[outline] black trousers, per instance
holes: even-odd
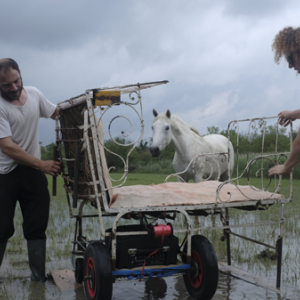
[[[45,233],[48,223],[50,199],[47,179],[44,173],[40,171],[26,166],[20,165],[8,174],[0,174],[0,243],[6,242],[9,238],[13,236],[15,230],[13,221],[17,200],[19,202],[23,217],[23,233],[26,240],[46,239],[46,235]]]

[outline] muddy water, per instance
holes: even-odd
[[[113,299],[121,300],[144,299],[142,300],[159,299],[171,300],[180,299],[190,300],[195,299],[189,296],[185,288],[181,275],[162,278],[155,278],[141,282],[137,281],[117,281],[113,287]],[[10,283],[6,281],[2,283],[10,296],[8,298],[4,295],[0,299],[19,299],[42,300],[50,299],[69,300],[85,300],[84,289],[80,288],[74,291],[68,291],[60,292],[53,282],[49,281],[44,284],[30,282],[29,278],[14,279]],[[234,300],[249,299],[253,300],[270,299],[276,299],[278,300],[289,299],[293,300],[300,299],[300,290],[291,289],[280,296],[275,293],[234,278],[220,273],[218,288],[213,300]]]
[[[285,216],[286,220],[283,253],[282,278],[282,295],[277,295],[276,293],[235,278],[219,273],[219,282],[217,291],[213,299],[239,300],[244,299],[264,299],[293,300],[300,299],[300,235],[300,226],[299,222],[300,206],[299,196],[293,202],[285,206]],[[26,246],[22,236],[20,215],[17,210],[15,221],[16,225],[16,234],[9,242],[4,262],[0,270],[0,280],[4,280],[0,285],[0,299],[30,299],[34,300],[55,299],[72,299],[81,300],[85,299],[83,287],[76,290],[61,292],[55,285],[53,281],[48,281],[44,284],[30,282]],[[71,242],[73,237],[74,221],[69,219],[65,203],[60,201],[52,201],[51,216],[47,233],[47,259],[46,268],[48,273],[51,269],[72,269],[70,260]],[[113,299],[192,299],[187,292],[181,275],[140,281],[136,280],[117,280],[113,287]],[[270,280],[275,286],[276,274],[276,262],[266,258],[257,257],[265,248],[234,237],[232,237],[232,264],[241,268],[259,277]],[[277,220],[280,209],[278,205],[265,212],[241,212],[233,211],[230,223],[235,224],[255,222],[269,220]],[[278,226],[260,227],[251,228],[238,228],[233,231],[274,245],[279,232]],[[222,231],[203,231],[199,234],[205,235],[212,243],[219,261],[226,261],[226,245],[221,241]],[[84,224],[84,231],[90,239],[97,239],[98,233],[98,227],[97,219],[87,220]],[[221,224],[218,216],[214,218],[208,217],[193,218],[194,226],[217,226]],[[185,224],[183,219],[178,217],[174,224],[175,228],[183,228]],[[106,227],[110,226],[112,220],[106,220]],[[293,190],[296,195],[300,195],[300,191]]]

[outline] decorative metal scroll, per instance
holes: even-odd
[[[174,173],[166,177],[165,181],[167,184],[168,180],[172,177],[176,177],[178,178],[183,182],[185,182],[181,175],[185,173],[191,168],[192,171],[195,175],[195,180],[198,181],[218,180],[219,182],[221,174],[221,169],[220,162],[224,163],[228,161],[228,153],[204,153],[194,156],[186,168],[186,169],[180,172]],[[199,176],[199,173],[197,173],[196,168],[199,169],[197,170],[201,169],[206,165],[207,165],[209,169],[209,175],[205,178]],[[217,176],[214,177],[212,176],[217,173]]]
[[[239,186],[239,181],[242,177],[246,177],[248,186],[254,191],[267,191],[270,187],[274,179],[274,190],[270,197],[274,194],[279,193],[282,181],[281,175],[278,182],[276,176],[268,177],[268,169],[265,162],[271,167],[283,163],[281,159],[287,159],[290,152],[278,152],[279,128],[278,117],[269,117],[267,118],[260,118],[241,120],[235,120],[229,123],[228,128],[228,152],[224,153],[205,153],[197,155],[191,160],[185,170],[170,175],[166,177],[165,182],[168,182],[171,177],[178,177],[183,183],[185,181],[182,175],[191,169],[194,174],[195,181],[220,180],[221,174],[221,168],[220,163],[227,162],[229,178],[228,180],[220,184],[216,192],[216,202],[227,202],[231,200],[230,192],[227,199],[222,199],[220,195],[222,188],[228,184],[234,185],[246,199],[253,200],[243,193]],[[267,122],[270,119],[276,119],[275,126],[271,127],[276,129],[274,140],[274,149],[272,153],[265,153]],[[240,154],[240,137],[241,123],[247,126],[246,141],[246,153]],[[251,151],[251,143],[254,136],[257,140],[261,140],[260,151],[252,158]],[[197,165],[199,170],[202,166],[207,165],[210,169],[209,175],[205,178],[198,176],[196,168]],[[255,176],[261,178],[261,188],[252,185],[250,173],[252,173],[253,168],[255,168]],[[231,171],[230,159],[233,159],[230,149],[230,141],[235,145],[235,168]],[[240,159],[246,156],[246,167],[240,172]],[[290,125],[289,138],[290,150],[293,142],[292,137],[292,125]],[[234,139],[236,139],[234,144],[232,137],[233,133],[235,134]],[[232,172],[236,172],[234,178],[231,177]],[[256,133],[260,130],[260,134]]]
[[[126,147],[130,148],[125,158],[107,148],[103,142],[99,140],[99,142],[104,149],[108,152],[115,156],[122,161],[124,172],[120,179],[112,179],[109,173],[110,181],[120,183],[112,188],[120,187],[126,182],[128,174],[129,164],[129,157],[132,152],[143,138],[144,132],[144,123],[142,101],[141,90],[153,87],[159,85],[168,83],[168,81],[157,81],[159,82],[154,82],[131,85],[123,86],[119,86],[111,88],[107,87],[96,90],[102,91],[110,91],[108,90],[120,91],[120,94],[123,95],[128,94],[129,101],[125,101],[122,99],[116,103],[113,102],[105,107],[102,111],[100,108],[100,115],[99,119],[97,123],[103,122],[103,118],[108,111],[115,106],[124,105],[130,108],[135,113],[138,118],[140,125],[140,130],[137,137],[132,141],[127,144],[122,144],[118,142],[112,134],[111,130],[113,122],[119,119],[123,119],[127,121],[130,126],[129,132],[125,133],[124,131],[119,132],[124,138],[128,138],[132,134],[133,126],[131,119],[124,115],[118,115],[112,118],[108,124],[108,132],[111,139],[115,144],[122,147]],[[116,169],[115,166],[110,166],[109,171]],[[88,93],[95,90],[95,89],[85,91]]]
[[[267,191],[267,190],[270,186],[272,181],[272,177],[269,177],[268,184],[264,187],[261,189],[259,189],[252,185],[250,181],[250,175],[249,177],[251,166],[252,166],[259,160],[266,159],[272,163],[275,167],[277,161],[279,161],[281,157],[285,157],[286,159],[289,152],[285,153],[277,154],[270,154],[256,157],[250,160],[246,167],[243,171],[239,176],[235,178],[224,182],[219,185],[217,189],[216,198],[216,202],[220,201],[221,202],[227,202],[231,200],[231,194],[232,193],[228,192],[229,197],[226,199],[221,199],[220,194],[221,190],[225,185],[230,184],[236,187],[239,191],[246,199],[253,200],[243,193],[239,187],[239,185],[234,183],[234,181],[239,179],[244,175],[246,174],[248,181],[248,186],[250,186],[252,190],[257,191]],[[279,192],[281,185],[282,180],[282,176],[279,176],[279,180],[278,184],[275,188],[275,190],[270,196],[270,198],[275,194]],[[262,168],[257,170],[255,174],[257,178],[259,176],[258,172],[266,172],[268,175],[268,170],[264,168]],[[271,159],[271,157],[273,157],[276,159]]]
[[[246,199],[253,200],[244,194],[239,187],[239,179],[246,175],[248,185],[255,191],[266,191],[270,186],[273,179],[274,179],[274,191],[270,197],[275,193],[279,193],[283,176],[279,176],[278,184],[276,176],[268,178],[266,186],[264,186],[264,174],[268,175],[268,168],[264,165],[264,161],[267,161],[271,167],[279,164],[282,158],[286,159],[290,152],[278,152],[279,130],[278,116],[275,117],[259,118],[240,120],[235,120],[229,123],[228,128],[228,139],[229,141],[233,131],[236,135],[236,151],[235,155],[236,163],[236,177],[228,180],[219,185],[216,195],[216,201],[227,202],[231,200],[231,195],[228,191],[229,195],[227,199],[221,199],[220,194],[223,187],[228,184],[234,185]],[[246,158],[247,162],[245,169],[239,175],[240,155],[240,126],[242,123],[247,124],[248,121],[247,146]],[[265,145],[267,120],[271,119],[276,119],[275,127],[276,129],[274,144],[274,153],[265,153]],[[261,148],[259,155],[251,158],[250,146],[251,146],[252,137],[256,135],[258,130],[260,130]],[[261,178],[261,188],[257,188],[251,184],[250,170],[256,166],[255,176]],[[289,135],[290,151],[293,143],[292,136],[292,121],[289,127]],[[291,186],[290,195],[292,195],[292,184]],[[258,167],[259,161],[260,163],[260,167]]]
[[[119,182],[121,183],[113,188],[116,188],[121,186],[126,182],[128,174],[129,157],[132,152],[136,147],[143,137],[144,133],[144,123],[141,96],[140,90],[129,93],[129,100],[136,101],[131,103],[124,101],[120,101],[119,103],[115,103],[110,105],[105,108],[101,115],[99,119],[98,124],[103,121],[103,118],[106,112],[114,106],[119,105],[125,105],[133,110],[136,115],[137,115],[140,122],[140,131],[137,138],[133,141],[127,144],[122,144],[117,141],[113,136],[111,132],[111,128],[114,121],[120,118],[125,119],[130,125],[130,129],[128,133],[121,131],[121,135],[125,138],[129,137],[131,135],[133,127],[131,120],[127,117],[123,115],[119,115],[112,118],[108,125],[108,132],[111,139],[116,145],[123,147],[131,147],[126,156],[126,158],[124,158],[120,155],[112,151],[105,146],[105,144],[99,141],[103,148],[110,153],[115,156],[122,161],[124,168],[124,172],[120,179],[114,180],[110,175],[111,182]],[[109,172],[116,168],[113,166],[109,167]],[[134,107],[135,105],[139,106],[140,111]]]
[[[56,141],[60,150],[63,143],[66,154],[66,159],[60,154],[61,159],[65,161],[68,165],[67,172],[63,171],[64,185],[68,195],[73,194],[74,184],[78,185],[77,198],[82,202],[87,202],[87,200],[91,200],[92,205],[97,206],[99,211],[99,217],[101,214],[101,207],[108,211],[107,191],[111,189],[111,185],[106,186],[104,176],[104,165],[101,165],[101,157],[102,147],[122,161],[124,168],[124,173],[119,180],[109,180],[120,183],[117,187],[121,186],[127,180],[129,157],[131,153],[143,137],[144,127],[143,111],[141,97],[141,90],[163,84],[166,84],[168,81],[153,82],[122,86],[101,88],[97,89],[88,89],[86,93],[57,104],[61,115],[56,119]],[[111,128],[112,124],[116,119],[121,118],[127,120],[131,127],[130,132],[121,132],[122,137],[128,137],[132,133],[132,122],[127,116],[119,115],[112,118],[110,122],[106,122],[111,140],[118,145],[130,148],[125,158],[105,147],[102,134],[99,125],[107,111],[117,105],[124,105],[132,109],[136,114],[140,123],[140,131],[136,139],[128,144],[124,145],[119,143],[111,134]],[[74,169],[76,158],[79,166],[79,179],[75,183]],[[80,157],[75,158],[75,149],[80,148]],[[121,95],[129,95],[129,100],[122,99]],[[105,171],[106,177],[112,177]],[[96,117],[99,112],[100,114],[99,118]],[[68,197],[69,206],[70,208],[70,202]],[[111,167],[109,171],[115,168]]]

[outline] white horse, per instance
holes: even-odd
[[[171,114],[169,110],[165,113],[158,114],[153,108],[153,114],[155,118],[152,124],[153,136],[153,142],[150,151],[153,157],[158,157],[163,149],[169,144],[171,143],[176,150],[173,161],[173,165],[176,172],[181,172],[185,170],[192,159],[197,155],[207,153],[228,153],[228,147],[229,145],[230,161],[230,175],[232,174],[234,163],[234,150],[230,141],[228,145],[228,139],[222,135],[217,134],[213,134],[202,137],[195,128],[191,127],[179,117]],[[199,182],[204,179],[215,180],[218,176],[219,173],[217,164],[219,164],[220,172],[220,180],[223,181],[228,180],[229,176],[228,171],[228,154],[222,155],[218,154],[200,157],[196,160],[193,173],[192,164],[186,172],[180,175],[185,182],[188,182],[191,178],[195,182]],[[179,177],[177,181],[182,181]]]

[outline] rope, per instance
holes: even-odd
[[[148,256],[145,260],[143,266],[141,274],[139,281],[141,281],[143,276],[145,266],[148,258],[150,257],[159,251],[159,249],[163,246],[164,236],[164,225],[162,228],[162,239],[161,243],[160,248],[159,248],[155,251],[148,255]],[[160,223],[159,225],[161,225]]]

